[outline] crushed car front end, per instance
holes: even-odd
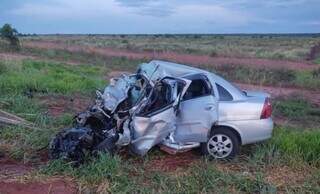
[[[268,104],[259,102],[267,98],[259,96],[251,97],[246,95],[218,76],[209,72],[200,69],[163,61],[152,61],[141,65],[134,75],[122,75],[117,78],[112,78],[109,85],[102,91],[97,91],[95,103],[85,111],[76,115],[74,126],[69,129],[65,129],[58,133],[51,141],[49,151],[51,158],[65,158],[79,165],[84,159],[86,154],[94,155],[98,152],[106,152],[113,154],[124,146],[128,146],[131,152],[143,156],[154,146],[160,145],[162,149],[170,153],[185,151],[198,147],[205,153],[217,158],[224,158],[236,156],[240,144],[253,142],[268,138],[272,132],[273,124]],[[224,101],[217,85],[221,85],[230,93],[231,101]],[[267,117],[260,119],[260,115]],[[232,128],[230,132],[226,127]],[[256,118],[257,122],[253,123]],[[248,109],[251,105],[252,109]]]

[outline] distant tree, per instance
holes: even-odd
[[[0,32],[1,38],[2,38],[8,41],[12,47],[17,48],[19,48],[19,46],[18,31],[16,29],[12,28],[10,24],[4,24],[2,28],[0,28]]]

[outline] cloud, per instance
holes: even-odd
[[[266,1],[248,0],[164,0],[43,0],[39,1],[35,0],[2,0],[1,5],[1,14],[0,23],[11,22],[31,31],[35,29],[46,29],[46,32],[72,32],[79,33],[83,32],[98,33],[182,33],[222,33],[226,32],[230,33],[247,32],[284,32],[319,31],[319,27],[318,23],[320,16],[319,8],[320,4],[320,0],[270,0]],[[51,27],[47,27],[49,22]],[[302,24],[306,27],[301,28]]]
[[[19,7],[16,8],[9,11],[9,15],[10,14],[21,16],[44,17],[46,20],[48,17],[65,18],[72,18],[74,19],[86,17],[86,18],[103,16],[107,15],[120,16],[123,12],[127,12],[125,8],[120,6],[112,0],[89,0],[91,1],[83,0],[71,0],[67,1],[61,0],[55,0],[57,1],[52,1],[41,3],[43,2],[37,3],[31,2],[23,4]]]
[[[313,26],[319,26],[320,28],[320,20],[318,21],[308,21],[303,23],[303,24]]]
[[[194,25],[198,23],[205,22],[205,24],[216,24],[228,26],[237,26],[246,25],[249,21],[250,20],[247,14],[240,11],[238,11],[215,5],[184,5],[186,6],[182,6],[177,9],[177,13],[174,15],[182,20],[184,19]]]
[[[158,17],[164,17],[169,16],[174,13],[175,5],[175,4],[170,3],[165,0],[164,1],[156,0],[139,0],[141,1],[133,0],[117,0],[115,1],[119,3],[119,5],[123,7],[130,8],[132,12],[140,15],[144,15]]]

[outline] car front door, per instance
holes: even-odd
[[[208,137],[208,133],[212,126],[218,119],[218,109],[216,97],[214,95],[213,88],[210,82],[206,76],[202,74],[191,75],[185,78],[191,80],[191,83],[183,97],[180,103],[179,114],[176,122],[177,128],[174,133],[174,140],[179,143],[196,142],[206,142]]]
[[[189,80],[167,77],[156,83],[149,95],[145,99],[142,103],[141,108],[139,108],[139,112],[132,117],[131,128],[132,138],[131,145],[131,150],[137,154],[142,155],[146,154],[153,146],[158,144],[172,132],[176,130],[176,121],[178,108],[181,97],[184,93],[190,82]]]

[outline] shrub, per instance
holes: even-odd
[[[4,24],[2,28],[0,28],[0,34],[2,38],[9,41],[10,45],[14,48],[19,48],[19,44],[18,33],[16,29],[12,28],[10,24]]]

